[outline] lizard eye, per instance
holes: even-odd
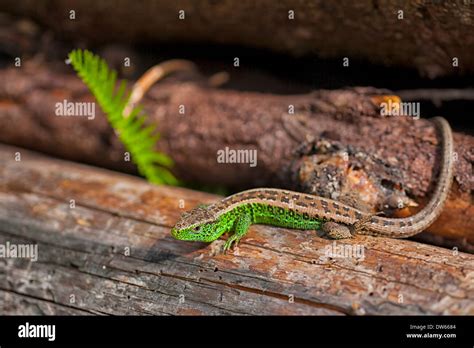
[[[196,232],[200,231],[201,227],[199,226],[197,226],[192,229]]]

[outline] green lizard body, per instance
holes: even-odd
[[[198,207],[188,212],[184,213],[171,232],[176,239],[194,241],[211,242],[217,239],[226,232],[233,232],[226,242],[224,249],[228,249],[243,237],[251,224],[266,224],[296,229],[316,230],[322,228],[331,238],[348,238],[357,233],[396,238],[405,238],[421,232],[433,223],[439,215],[448,196],[452,181],[453,173],[453,143],[451,130],[447,121],[438,117],[433,119],[438,125],[442,135],[443,142],[440,172],[433,196],[423,209],[413,216],[397,219],[377,216],[333,200],[308,194],[272,188],[258,188],[237,193],[207,207]]]
[[[311,217],[306,213],[299,213],[293,210],[261,203],[248,203],[239,205],[218,217],[218,218],[212,221],[188,228],[172,228],[172,234],[176,239],[208,242],[212,242],[228,231],[234,231],[234,234],[227,240],[225,249],[229,249],[233,242],[238,242],[245,234],[251,224],[264,224],[296,229],[309,230],[316,230],[321,228],[323,219]],[[207,209],[206,207],[198,207],[190,212],[196,215]]]

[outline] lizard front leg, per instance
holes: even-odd
[[[231,248],[232,244],[237,245],[240,240],[247,232],[252,222],[250,214],[241,214],[236,220],[233,228],[234,232],[228,239],[224,245],[224,252],[225,252]]]

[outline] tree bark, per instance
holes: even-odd
[[[253,226],[237,248],[226,254],[216,253],[221,243],[206,244],[173,240],[169,231],[182,212],[202,203],[212,203],[220,197],[185,189],[151,185],[140,179],[100,169],[54,159],[18,148],[0,145],[0,244],[38,244],[38,262],[6,257],[0,264],[0,311],[4,314],[108,314],[197,315],[206,314],[291,315],[366,315],[474,314],[474,295],[471,282],[474,271],[474,256],[406,240],[397,240],[360,235],[353,239],[335,242],[323,238],[314,231],[289,230],[261,225]],[[335,247],[364,248],[345,257],[338,257]],[[14,161],[15,152],[22,152],[21,161]]]
[[[28,16],[50,28],[62,37],[90,44],[117,42],[129,42],[159,45],[166,43],[188,43],[237,45],[269,49],[298,56],[305,55],[338,58],[348,57],[353,65],[362,59],[383,65],[411,67],[430,77],[473,72],[474,38],[471,34],[474,28],[474,13],[472,3],[460,1],[417,1],[371,0],[344,2],[314,2],[288,0],[282,1],[262,0],[194,1],[190,0],[168,1],[145,0],[137,4],[132,0],[108,1],[80,0],[65,2],[60,0],[44,2],[25,0],[3,0],[0,6],[0,11],[22,16]],[[70,10],[75,10],[75,19],[70,19]],[[184,20],[179,19],[180,11],[184,11]],[[294,11],[294,19],[290,19],[290,11]]]

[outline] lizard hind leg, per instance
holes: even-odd
[[[234,224],[234,229],[233,227],[234,233],[230,235],[228,239],[224,245],[224,253],[232,247],[232,243],[234,243],[234,246],[238,244],[240,240],[247,232],[252,222],[251,214],[245,213],[239,216],[236,220]]]
[[[332,239],[343,239],[352,238],[353,236],[349,227],[343,224],[338,223],[330,221],[326,221],[328,222],[324,222],[322,226],[322,230],[326,233],[326,235]]]

